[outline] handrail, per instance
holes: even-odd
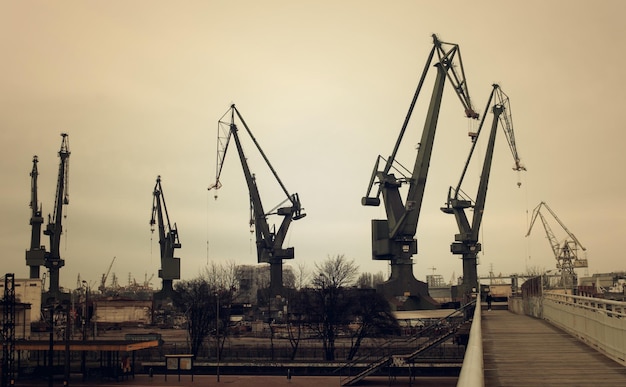
[[[626,367],[626,302],[620,301],[550,292],[544,292],[542,303],[542,315],[543,319],[579,339],[606,356]]]
[[[592,310],[603,310],[608,311],[613,315],[621,317],[626,317],[626,302],[622,301],[591,297],[581,296],[552,292],[544,292],[544,298],[549,299],[555,302],[565,304],[571,305],[575,307]]]
[[[457,383],[457,387],[484,387],[484,375],[483,352],[482,339],[481,314],[480,293],[478,293],[475,303],[472,325],[470,329],[470,334],[460,374]]]
[[[472,306],[474,302],[471,302],[453,311],[445,317],[439,319],[435,322],[423,328],[409,339],[404,338],[392,339],[377,347],[376,351],[361,356],[346,363],[333,372],[340,374],[340,385],[349,385],[361,379],[377,369],[385,366],[392,362],[394,356],[402,356],[407,359],[411,359],[421,352],[440,342],[442,338],[447,338],[459,328],[460,324],[456,326],[449,326],[443,336],[439,331],[442,327],[442,322],[451,321],[455,316],[462,317],[462,313],[468,308]],[[355,366],[361,365],[366,362],[369,366],[356,374],[352,374],[351,368]],[[424,342],[419,344],[417,348],[410,348],[410,345],[425,338]],[[430,340],[432,335],[435,335],[435,341]],[[342,374],[344,370],[348,371],[347,375]],[[368,360],[374,357],[374,361]],[[396,346],[402,344],[400,348]]]

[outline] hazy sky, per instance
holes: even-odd
[[[626,106],[626,84],[620,70],[626,67],[626,4],[622,1],[324,1],[0,1],[0,96],[2,212],[0,219],[1,271],[28,277],[24,254],[30,243],[30,174],[33,154],[39,157],[39,196],[46,218],[53,208],[62,132],[70,133],[70,199],[60,252],[67,265],[61,270],[61,286],[76,287],[77,274],[96,285],[115,255],[113,270],[124,285],[130,275],[140,281],[154,273],[153,285],[160,286],[158,236],[150,233],[152,190],[160,174],[170,217],[179,227],[182,278],[195,277],[208,262],[228,260],[243,264],[257,264],[250,232],[248,193],[235,151],[227,155],[217,201],[207,189],[215,178],[217,121],[234,102],[290,192],[298,193],[308,217],[291,224],[287,245],[295,247],[297,261],[309,266],[337,253],[355,260],[362,271],[387,273],[388,262],[371,260],[370,219],[385,217],[384,209],[360,206],[377,156],[391,153],[436,32],[442,41],[459,43],[471,96],[481,115],[494,82],[510,97],[518,149],[528,172],[517,174],[504,136],[499,132],[481,236],[484,250],[480,257],[479,274],[525,272],[528,267],[554,268],[555,261],[541,224],[525,239],[531,212],[538,203],[545,200],[587,249],[588,273],[626,270],[616,244],[626,233],[626,220],[619,205],[624,197],[625,134],[622,114]],[[457,183],[469,147],[468,124],[454,91],[446,88],[417,235],[419,250],[413,270],[419,280],[434,272],[447,280],[462,273],[461,260],[448,251],[457,229],[453,216],[441,213],[448,187]],[[397,160],[412,167],[433,79],[431,73]],[[247,144],[246,153],[261,186],[271,184],[255,149]],[[471,166],[464,190],[474,196],[480,168]],[[267,210],[283,199],[269,189],[262,199]],[[552,227],[559,240],[566,236],[556,223]]]

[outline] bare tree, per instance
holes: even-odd
[[[295,289],[302,289],[307,286],[309,282],[310,272],[306,266],[306,262],[301,261],[296,265],[295,272]]]
[[[181,281],[176,284],[176,297],[174,301],[179,310],[185,313],[187,320],[187,327],[189,336],[191,353],[197,356],[205,340],[212,331],[221,333],[216,338],[216,348],[221,351],[227,336],[230,317],[230,307],[237,292],[237,276],[236,265],[231,262],[221,264],[213,263],[205,268],[196,279]],[[218,319],[218,305],[219,307],[219,322]]]
[[[322,342],[326,360],[331,361],[335,359],[335,340],[340,326],[348,323],[350,318],[349,303],[344,291],[346,287],[351,286],[358,273],[358,267],[353,260],[347,260],[343,254],[334,257],[330,257],[320,264],[315,264],[316,270],[312,280],[314,291],[314,296],[311,303],[312,326],[319,334]]]
[[[207,281],[200,277],[195,279],[181,281],[175,284],[176,291],[174,301],[175,305],[184,313],[187,319],[187,328],[189,337],[191,354],[197,356],[206,337],[209,335],[212,324],[215,320],[215,308],[213,304],[211,295],[213,290]]]
[[[353,331],[352,338],[352,344],[348,356],[348,360],[352,360],[358,351],[364,338],[392,334],[398,334],[400,330],[399,325],[391,310],[390,304],[381,294],[372,289],[356,289],[351,295],[352,315],[354,320],[358,322],[357,329]]]
[[[536,265],[534,266],[529,266],[526,268],[526,272],[523,274],[529,277],[535,277],[540,276],[546,273],[546,271],[545,267],[541,267],[541,266]]]
[[[338,289],[347,287],[353,285],[354,280],[358,273],[358,267],[354,262],[354,260],[349,260],[343,255],[338,255],[334,257],[329,257],[320,264],[316,263],[315,266],[315,272],[312,281],[314,288],[334,288]]]
[[[373,277],[371,273],[364,272],[366,273],[361,273],[357,279],[356,284],[357,287],[361,289],[372,289],[373,287]]]
[[[307,324],[308,306],[309,308],[310,303],[308,299],[309,293],[304,289],[293,293],[291,298],[289,301],[289,308],[287,316],[287,324],[286,324],[289,342],[292,350],[290,358],[291,360],[295,360],[303,334],[303,329]]]
[[[231,305],[237,296],[237,291],[239,287],[239,272],[236,264],[232,261],[228,261],[220,264],[213,262],[209,266],[205,268],[203,277],[211,285],[213,292],[212,297],[208,297],[213,300],[215,313],[215,336],[217,352],[221,355],[224,345],[229,333]]]
[[[295,275],[293,268],[290,266],[286,266],[286,264],[283,268],[283,287],[287,289],[294,289],[296,285],[296,273]]]
[[[220,264],[213,262],[204,269],[200,276],[216,289],[238,289],[239,285],[239,274],[237,265],[233,261],[228,261]]]
[[[385,282],[385,277],[382,271],[377,272],[379,273],[374,274],[372,278],[372,282],[373,288],[375,288],[379,285]]]

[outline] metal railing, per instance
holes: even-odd
[[[548,292],[544,292],[543,303],[543,318],[556,326],[577,337],[589,345],[622,365],[626,365],[626,302],[601,299]]]
[[[483,357],[482,334],[481,312],[480,295],[476,301],[476,306],[474,311],[472,324],[470,330],[470,335],[465,354],[463,363],[457,383],[457,387],[484,387],[484,370]]]
[[[448,315],[423,328],[410,338],[402,338],[392,339],[379,346],[376,350],[370,353],[366,353],[350,361],[338,368],[335,372],[340,375],[340,385],[345,386],[357,383],[367,376],[397,361],[410,362],[421,353],[437,345],[454,334],[464,322],[464,313],[466,309],[473,306],[473,301],[452,312]]]

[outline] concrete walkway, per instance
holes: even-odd
[[[626,386],[626,368],[615,362],[568,334],[542,320],[523,315],[515,314],[506,310],[495,310],[488,311],[482,310],[482,324],[485,386],[525,386]]]

